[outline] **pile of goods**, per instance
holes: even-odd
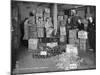
[[[58,69],[67,70],[73,69],[77,69],[78,67],[79,65],[80,67],[80,62],[81,62],[79,57],[74,55],[72,52],[72,54],[66,53],[62,53],[64,54],[59,55],[59,59],[57,65],[56,65]]]
[[[73,50],[69,48],[69,51],[68,48],[65,48],[68,50],[66,52],[61,54],[60,56],[59,54],[59,58],[57,62],[57,65],[56,65],[58,69],[67,70],[73,69],[77,69],[78,67],[78,65],[79,67],[81,62],[82,62],[80,57],[78,55],[77,51],[74,52],[74,48],[75,49],[74,47]],[[66,46],[66,47],[70,47],[68,46],[70,45]],[[72,49],[72,46],[70,46],[71,47]]]

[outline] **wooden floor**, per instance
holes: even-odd
[[[30,51],[29,53],[27,48],[21,48],[20,51],[21,49],[21,53],[19,55],[18,59],[16,63],[16,70],[15,68],[14,73],[28,73],[43,72],[50,72],[54,71],[52,72],[56,71],[60,71],[61,70],[57,69],[56,64],[57,64],[56,60],[58,59],[58,56],[48,57],[50,58],[44,58],[46,59],[42,58],[38,59],[39,58],[33,58],[33,56],[31,52]],[[82,65],[77,68],[80,69],[91,69],[96,68],[95,63],[95,54],[92,53],[94,52],[88,52],[90,51],[85,52],[79,51],[79,56],[85,59],[85,63],[81,64]]]

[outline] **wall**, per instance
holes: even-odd
[[[21,21],[25,20],[24,19],[29,17],[29,13],[33,10],[36,10],[37,6],[32,4],[27,4],[19,3],[20,14],[21,16]]]

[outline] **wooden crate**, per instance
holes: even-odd
[[[28,42],[28,49],[31,50],[37,50],[38,46],[38,39],[29,39]]]

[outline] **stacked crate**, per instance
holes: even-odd
[[[78,32],[79,44],[80,50],[86,51],[86,44],[87,40],[88,36],[87,38],[88,33],[85,31],[82,30]]]
[[[34,17],[30,17],[29,20],[28,25],[29,23],[28,27],[28,31],[29,39],[36,38],[37,38],[37,30],[35,29],[37,29],[35,21],[35,17],[33,16]]]
[[[78,45],[78,41],[79,42],[77,38],[77,35],[78,29],[71,29],[73,30],[69,30],[69,44],[76,45],[74,46]]]
[[[36,18],[37,30],[37,36],[41,38],[44,37],[44,27],[43,14],[43,8],[42,7],[38,7],[37,9]]]
[[[44,13],[44,19],[46,32],[46,36],[47,38],[51,38],[53,33],[53,29],[54,31],[53,27],[52,18],[50,16],[50,9],[49,8],[45,8]]]
[[[38,44],[38,39],[34,39],[36,38],[32,39],[29,39],[28,42],[28,49],[31,50],[37,50]]]
[[[65,26],[60,26],[60,42],[65,42],[66,38],[66,30]]]
[[[60,42],[65,43],[66,43],[66,22],[63,17],[60,17],[60,19],[59,18],[58,16],[58,20],[60,20],[60,22],[59,21],[60,25]]]
[[[28,24],[29,22],[28,29],[28,37],[29,35],[28,46],[29,50],[36,50],[37,48],[38,41],[37,36],[37,27],[35,21],[36,20],[35,17],[31,17],[30,16],[29,20]]]

